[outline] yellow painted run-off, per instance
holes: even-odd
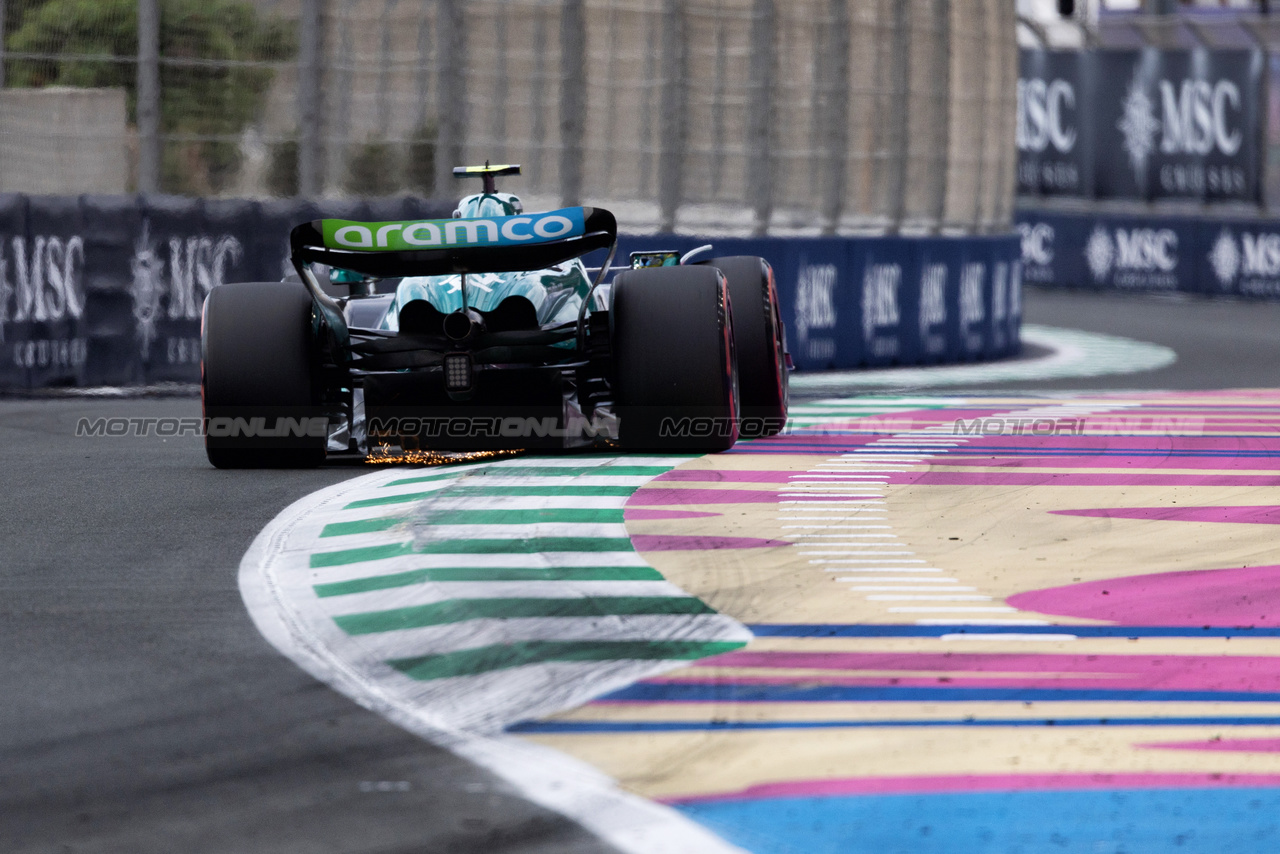
[[[626,529],[637,551],[672,584],[753,630],[749,646],[643,680],[571,711],[512,727],[526,738],[592,763],[638,794],[670,803],[738,845],[757,851],[1280,851],[1280,545],[1280,391],[1056,397],[859,398],[799,406],[788,434],[685,463],[641,487],[626,503]]]

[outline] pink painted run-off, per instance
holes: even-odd
[[[1017,472],[990,472],[921,471],[908,473],[891,474],[888,483],[939,486],[1166,486],[1234,486],[1247,487],[1280,486],[1280,476],[1260,475],[1218,475],[1127,473]]]
[[[1065,450],[1075,453],[1094,451],[1119,456],[1136,453],[1146,458],[1153,454],[1174,452],[1263,453],[1280,453],[1280,436],[1259,437],[1179,435],[1043,435],[1002,433],[997,435],[958,435],[951,438],[981,445],[984,451],[989,448],[1026,450],[1043,449],[1049,457]],[[952,453],[958,454],[964,452],[964,445]]]
[[[675,510],[657,510],[641,508],[625,507],[624,512],[624,521],[663,520],[717,517],[723,514],[712,512],[685,511]]]
[[[1280,524],[1280,506],[1268,505],[1252,506],[1196,506],[1174,507],[1110,508],[1049,511],[1053,514],[1086,517],[1115,518],[1141,520],[1207,522],[1215,523]]]
[[[1133,746],[1145,749],[1184,750],[1193,751],[1228,752],[1280,753],[1280,739],[1216,739],[1204,741],[1139,743]]]
[[[889,472],[886,479],[858,480],[857,475],[875,474],[874,470],[861,473],[850,469],[848,478],[831,477],[823,478],[815,475],[845,473],[760,470],[675,470],[657,477],[654,482],[791,484],[800,481],[817,482],[840,485],[874,482],[894,484],[956,485],[981,484],[1004,485],[1140,485],[1140,479],[1149,479],[1151,485],[1275,485],[1280,482],[1280,476],[1254,475],[1214,475],[1141,473],[1005,472],[944,472],[921,470],[908,472]],[[905,463],[901,465],[933,465],[962,466],[975,465],[965,458],[949,457],[935,457],[926,463]],[[1120,468],[1114,461],[1101,462],[1097,467]]]
[[[1074,773],[1070,774],[968,775],[913,777],[876,777],[791,781],[755,785],[739,791],[665,799],[666,803],[676,804],[701,802],[876,795],[1038,791],[1231,788],[1270,788],[1280,786],[1280,775],[1265,774],[1173,773]]]
[[[1082,468],[1146,470],[1168,469],[1229,471],[1233,470],[1260,471],[1280,470],[1280,454],[1274,457],[1238,457],[1216,456],[1207,457],[1133,456],[1041,456],[1035,457],[998,455],[972,456],[967,452],[963,454],[952,453],[930,462],[935,465],[1008,469],[1025,468],[1077,469]]]
[[[836,486],[847,486],[859,483],[882,483],[884,479],[854,480],[847,478],[823,478],[816,475],[832,475],[847,474],[855,478],[879,474],[875,471],[842,471],[834,472],[830,471],[728,470],[673,470],[657,477],[653,482],[751,483],[788,484],[797,480],[810,482],[805,485],[811,487],[815,485],[813,481]],[[913,465],[916,463],[903,463],[903,465]]]
[[[1188,571],[1141,575],[1063,586],[1013,595],[1007,599],[1008,604],[1023,610],[1055,615],[1109,621],[1123,625],[1148,626],[1280,627],[1280,565]]]
[[[654,677],[649,682],[779,685],[810,683],[837,686],[866,686],[937,687],[941,684],[962,688],[989,687],[1193,691],[1280,692],[1280,657],[1251,656],[1123,655],[936,653],[807,653],[740,651],[705,659],[678,674]],[[698,671],[711,667],[775,669],[777,674],[726,675],[709,679]],[[880,671],[876,676],[860,676],[857,671]],[[912,673],[928,672],[936,675],[913,677]],[[832,671],[830,677],[813,671]],[[898,672],[896,676],[883,675],[884,671]]]
[[[631,535],[631,543],[638,552],[695,550],[752,549],[790,547],[793,543],[786,541],[758,538],[690,535]]]

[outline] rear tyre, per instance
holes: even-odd
[[[786,363],[783,326],[772,267],[763,259],[753,256],[733,256],[712,259],[701,263],[721,270],[727,280],[733,309],[733,325],[738,364],[741,404],[741,438],[757,438],[775,435],[785,426],[788,411],[789,379]]]
[[[722,451],[732,446],[739,436],[739,400],[732,317],[727,284],[718,269],[692,266],[627,271],[618,275],[612,286],[610,319],[615,380],[614,388],[623,448],[700,452]]]
[[[205,446],[209,461],[217,468],[312,467],[324,462],[327,444],[327,422],[320,407],[311,354],[312,299],[304,287],[294,282],[226,284],[211,290],[203,309],[201,390],[206,424]]]

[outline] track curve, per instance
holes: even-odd
[[[611,846],[553,811],[534,806],[497,775],[427,744],[319,685],[264,643],[242,608],[233,570],[256,534],[286,505],[308,494],[366,472],[343,468],[264,475],[209,470],[194,437],[76,438],[78,418],[198,416],[198,402],[189,399],[96,401],[0,400],[0,445],[6,488],[0,495],[0,524],[4,545],[0,637],[7,655],[0,674],[0,847],[13,852],[43,851],[56,844],[84,851],[423,851],[605,851]],[[1138,375],[1004,382],[991,388],[1059,392],[1072,389],[1272,387],[1280,373],[1280,306],[1031,292],[1025,300],[1028,321],[1132,338],[1176,349],[1176,363]],[[727,588],[705,600],[731,615],[739,604]],[[1119,526],[1125,519],[1062,516],[1069,522]],[[643,552],[658,566],[676,551]],[[628,524],[637,535],[653,534],[636,522]],[[679,806],[696,819],[694,799]],[[797,394],[811,401],[835,392]]]

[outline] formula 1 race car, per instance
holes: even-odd
[[[291,231],[291,259],[301,281],[225,284],[209,292],[202,319],[202,388],[208,458],[217,467],[313,466],[334,452],[363,455],[392,448],[425,451],[600,447],[683,452],[721,452],[741,437],[773,436],[785,425],[788,401],[788,357],[772,268],[760,257],[695,258],[711,246],[683,255],[664,251],[631,253],[629,265],[615,267],[616,217],[602,208],[574,207],[529,215],[515,195],[496,191],[495,176],[519,174],[519,165],[455,168],[455,176],[482,178],[483,192],[462,199],[453,219],[370,223],[328,219],[304,223]],[[596,251],[608,252],[600,267],[587,267],[581,257]]]

